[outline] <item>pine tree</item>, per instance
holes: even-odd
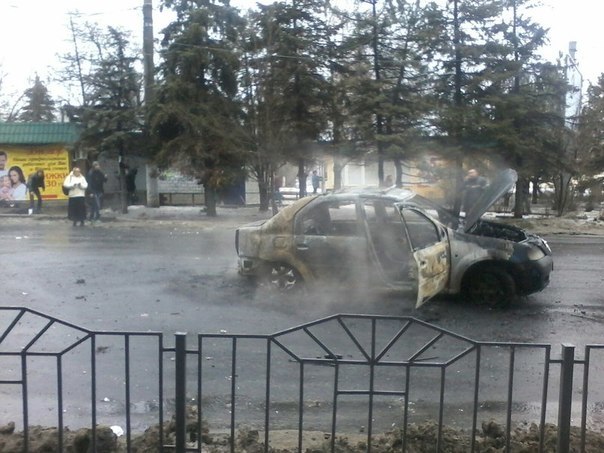
[[[378,158],[378,180],[383,181],[383,162],[388,159],[393,160],[397,169],[396,180],[398,185],[402,184],[402,160],[413,158],[421,147],[421,137],[426,134],[425,120],[434,98],[429,92],[430,75],[436,66],[434,48],[438,46],[438,37],[444,32],[442,13],[433,3],[425,5],[418,1],[396,1],[386,0],[382,2],[370,1],[367,9],[360,8],[352,17],[352,28],[344,39],[343,49],[349,49],[347,65],[342,73],[347,73],[348,98],[350,125],[347,130],[354,130],[359,145],[376,151]],[[342,12],[345,18],[350,13]]]
[[[598,79],[597,83],[588,87],[585,105],[579,117],[577,144],[578,156],[577,154],[578,173],[582,176],[581,187],[590,189],[592,193],[592,203],[602,202],[602,190],[604,182],[604,73]]]
[[[558,96],[549,88],[543,91],[538,85],[548,79],[536,53],[545,40],[545,30],[533,21],[528,14],[533,0],[508,0],[502,1],[452,0],[450,11],[449,37],[442,47],[443,63],[442,76],[438,77],[436,86],[441,106],[434,116],[436,128],[442,133],[450,155],[457,163],[457,196],[454,202],[454,211],[459,212],[464,160],[472,158],[473,165],[501,160],[519,171],[520,177],[517,185],[515,214],[520,215],[521,207],[526,208],[524,197],[528,188],[528,180],[534,173],[529,156],[546,152],[547,135],[556,127],[560,126],[558,112],[550,109],[552,96]]]
[[[126,156],[139,153],[141,146],[141,125],[142,115],[141,104],[142,76],[135,68],[137,59],[130,47],[127,32],[110,27],[104,32],[93,27],[87,26],[89,33],[79,33],[78,37],[80,46],[95,49],[85,55],[79,54],[79,63],[85,63],[88,69],[86,73],[78,72],[78,78],[84,97],[80,106],[64,106],[72,120],[80,122],[84,127],[77,145],[89,151],[89,158],[93,160],[102,152],[120,158],[121,206],[122,212],[127,212],[127,196],[125,186],[125,162]]]
[[[245,142],[245,135],[242,126],[242,108],[238,98],[239,90],[238,79],[240,48],[239,42],[243,21],[237,10],[229,6],[227,2],[214,2],[206,0],[192,1],[183,0],[166,2],[177,14],[177,20],[166,28],[162,51],[163,61],[160,68],[161,81],[158,85],[154,101],[150,108],[150,124],[152,132],[158,141],[156,159],[160,166],[174,166],[184,173],[197,179],[204,186],[208,216],[216,216],[216,191],[242,178],[245,161],[242,148]]]
[[[428,95],[431,69],[435,65],[433,49],[442,31],[442,14],[432,3],[422,7],[419,1],[395,2],[388,0],[386,4],[386,13],[389,18],[390,30],[383,41],[382,86],[385,99],[382,104],[385,127],[382,135],[377,139],[384,144],[385,157],[393,160],[396,170],[396,186],[402,186],[402,161],[417,157],[418,153],[425,148],[425,138],[428,134],[424,126],[425,118],[434,106],[433,96]]]
[[[41,82],[40,78],[36,75],[34,83],[32,87],[24,91],[25,103],[17,117],[18,121],[29,122],[50,122],[54,121],[56,117],[55,112],[55,103],[50,96],[48,90],[45,85]]]
[[[271,118],[270,123],[263,121],[264,133],[287,140],[282,145],[290,162],[297,164],[300,196],[306,196],[306,181],[308,166],[312,159],[312,148],[326,127],[326,105],[329,85],[326,78],[329,61],[325,59],[328,38],[332,30],[325,20],[325,2],[318,0],[292,0],[292,2],[278,2],[265,6],[259,6],[260,10],[253,22],[258,34],[258,42],[262,49],[261,58],[266,59],[258,85],[259,118]]]

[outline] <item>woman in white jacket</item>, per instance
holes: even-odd
[[[79,222],[81,226],[84,226],[84,222],[86,218],[86,210],[85,197],[88,184],[85,178],[78,167],[74,167],[64,181],[63,186],[69,190],[68,211],[68,218],[73,221],[73,227]]]

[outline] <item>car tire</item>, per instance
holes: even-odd
[[[281,263],[270,263],[266,278],[266,282],[271,289],[272,290],[281,293],[297,293],[301,291],[304,285],[302,276],[300,274],[296,269],[289,265]]]
[[[506,270],[492,266],[479,269],[472,272],[464,278],[463,291],[463,298],[475,304],[480,305],[503,307],[509,305],[516,295],[516,285],[513,277]]]

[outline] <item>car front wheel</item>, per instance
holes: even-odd
[[[463,293],[466,299],[476,304],[491,306],[507,306],[512,301],[516,294],[515,282],[512,276],[506,270],[495,267],[487,267],[472,272],[464,278]]]
[[[267,281],[271,288],[282,293],[291,293],[300,291],[303,286],[303,279],[297,270],[287,264],[275,263],[271,263],[267,277]]]

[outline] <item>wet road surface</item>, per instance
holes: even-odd
[[[269,298],[240,279],[236,272],[233,225],[207,222],[117,223],[80,228],[63,221],[27,221],[5,223],[0,231],[0,253],[2,257],[3,306],[21,306],[30,308],[87,329],[108,331],[163,332],[166,344],[172,344],[174,332],[189,332],[188,344],[195,344],[195,333],[225,333],[268,334],[338,313],[361,313],[398,316],[411,316],[475,340],[550,343],[556,352],[560,343],[571,343],[581,347],[586,344],[603,343],[604,303],[604,275],[601,270],[604,259],[604,237],[554,236],[548,238],[555,256],[555,268],[550,286],[540,293],[520,300],[507,309],[477,307],[444,298],[430,302],[417,312],[410,301],[403,301],[395,294],[374,294],[351,293],[340,287],[304,299],[284,300]],[[97,399],[101,419],[109,423],[123,415],[124,391],[117,390],[123,379],[123,340],[108,336],[96,345],[97,367],[117,377],[98,383]],[[149,420],[146,416],[157,411],[157,400],[149,396],[157,382],[156,346],[136,338],[131,345],[137,353],[130,366],[138,375],[150,377],[150,383],[132,389],[132,410],[141,416],[135,423],[142,429]],[[215,359],[231,346],[214,341],[204,351],[209,381],[221,389],[206,396],[204,401],[218,421],[229,419],[229,402],[225,399],[232,377],[228,362]],[[252,345],[246,354],[240,354],[239,365],[252,376],[250,388],[242,392],[242,413],[262,415],[263,376],[262,371],[262,345]],[[308,409],[310,419],[321,425],[321,416],[312,417],[313,408],[326,407],[329,373],[318,369],[308,373],[307,382],[322,383],[307,397],[318,404]],[[76,424],[89,405],[67,378],[64,385],[71,402],[65,412],[66,422]],[[29,395],[36,414],[30,422],[48,424],[56,415],[53,405],[45,400],[45,390]],[[34,380],[40,381],[41,389],[54,390],[56,377],[49,378],[41,358],[39,363],[30,364]],[[74,350],[72,363],[64,365],[68,376],[90,375],[90,366],[80,362],[86,353]],[[499,386],[506,373],[498,369],[505,354],[495,350],[490,360],[492,387]],[[61,347],[78,337],[78,331],[58,329],[46,344]],[[518,386],[518,400],[525,403],[524,413],[532,411],[531,385]],[[12,419],[20,402],[18,398],[0,411],[0,424]],[[18,362],[3,365],[0,379],[11,379],[18,375]],[[533,365],[534,356],[520,358],[526,362],[526,380],[541,371]],[[39,329],[40,321],[24,320],[23,331]],[[396,401],[385,404],[385,411],[401,412]],[[458,392],[458,407],[463,411],[468,397]],[[285,408],[291,390],[285,390],[281,400]],[[419,395],[429,401],[431,391],[426,388]],[[467,381],[460,377],[458,388],[467,388]],[[438,383],[433,378],[425,377],[424,382]],[[168,358],[164,365],[167,373],[171,364]]]

